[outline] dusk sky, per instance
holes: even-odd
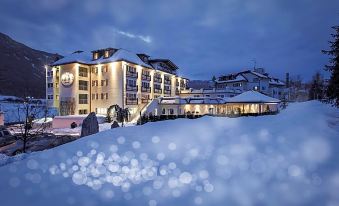
[[[339,24],[339,0],[228,0],[220,1],[178,0],[164,1],[156,0],[140,1],[120,0],[114,1],[92,0],[0,0],[0,31],[33,48],[57,54],[66,55],[76,50],[91,50],[108,47],[123,48],[135,52],[146,53],[154,57],[169,58],[180,67],[179,73],[191,79],[210,79],[214,75],[225,74],[242,70],[253,67],[255,58],[258,67],[263,67],[272,75],[283,78],[286,72],[290,72],[292,76],[298,74],[302,75],[304,80],[308,80],[317,70],[323,72],[323,65],[328,62],[328,56],[321,54],[321,49],[327,49],[332,26]]]

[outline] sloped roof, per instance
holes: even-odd
[[[235,79],[228,80],[222,81],[224,80],[219,81],[221,80],[217,80],[218,83],[229,83],[243,81],[247,81],[247,79],[243,76],[240,74],[238,74]]]
[[[187,102],[188,101],[184,98],[182,98],[175,96],[177,97],[161,97],[160,99],[160,103],[163,104],[186,104]]]
[[[281,81],[278,79],[274,78],[270,78],[269,84],[276,85],[285,86],[285,83]]]
[[[190,104],[220,104],[224,103],[224,100],[221,98],[217,98],[201,97],[188,97],[190,98],[186,98],[189,105]]]
[[[243,93],[231,98],[225,99],[226,103],[277,103],[282,102],[278,99],[276,99],[265,95],[259,92],[255,91],[247,91]]]
[[[87,51],[79,53],[74,53],[63,58],[53,63],[52,66],[63,65],[63,64],[74,63],[79,63],[92,65],[93,64],[107,63],[111,62],[124,61],[130,62],[135,64],[150,68],[153,68],[149,65],[143,62],[135,53],[128,51],[124,49],[118,49],[117,51],[113,53],[113,55],[108,58],[101,57],[101,58],[94,60],[92,58],[92,53]]]
[[[75,52],[70,55],[66,56],[65,57],[58,60],[51,65],[54,66],[65,64],[72,63],[77,63],[88,64],[89,60],[90,62],[92,58],[92,53],[88,51],[84,51],[86,52]]]

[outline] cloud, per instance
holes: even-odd
[[[141,40],[147,43],[151,43],[152,41],[151,37],[147,35],[147,36],[133,34],[131,33],[119,30],[117,32],[120,34],[129,38],[135,39],[136,38]]]

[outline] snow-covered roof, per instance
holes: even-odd
[[[282,102],[278,99],[276,99],[265,95],[259,92],[255,91],[247,91],[243,93],[231,98],[227,98],[226,103],[277,103]]]
[[[269,84],[276,85],[285,86],[285,83],[281,81],[278,79],[274,78],[270,78],[269,83]]]
[[[224,103],[224,100],[221,98],[217,98],[201,97],[189,97],[191,98],[186,98],[189,105],[190,104],[220,104]]]
[[[222,81],[224,80],[219,81],[219,80],[216,82],[221,83],[229,83],[243,81],[247,81],[247,79],[240,74],[238,74],[235,79],[228,80]]]
[[[268,76],[254,71],[251,71],[249,72],[259,77],[264,78],[270,78]]]
[[[241,90],[237,89],[226,88],[224,89],[193,89],[183,90],[182,93],[189,94],[205,94],[222,93],[241,93]]]
[[[73,53],[70,55],[66,56],[63,58],[58,60],[51,65],[54,66],[70,63],[78,63],[89,64],[89,63],[92,59],[92,53],[87,51],[83,51],[85,52],[79,52]]]
[[[52,64],[54,66],[70,63],[75,63],[90,64],[97,64],[113,62],[121,61],[125,61],[129,62],[146,67],[151,68],[152,68],[151,65],[147,64],[144,62],[134,53],[124,49],[118,49],[117,51],[113,53],[113,55],[108,58],[101,57],[101,58],[94,60],[92,58],[92,53],[87,51],[81,52],[77,52],[63,58],[57,61]]]
[[[160,99],[160,103],[163,104],[186,104],[187,102],[188,101],[184,98],[176,97],[163,97]]]

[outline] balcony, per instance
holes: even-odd
[[[162,89],[156,88],[154,88],[154,93],[161,94],[162,93]]]
[[[144,92],[151,93],[151,87],[141,87],[141,91]]]
[[[164,94],[171,94],[171,90],[164,90]]]
[[[137,92],[138,91],[138,87],[135,85],[126,85],[126,91],[136,91]]]
[[[136,98],[137,99],[132,99],[126,98],[126,105],[137,105],[138,103],[138,99]]]
[[[162,83],[162,78],[160,77],[154,77],[154,82],[161,83]]]
[[[164,82],[164,84],[171,85],[171,80],[167,79],[165,79]]]
[[[148,99],[142,99],[141,102],[144,103],[148,103],[152,100]]]
[[[128,72],[127,70],[126,75],[126,77],[132,78],[136,78],[134,79],[138,78],[138,73],[136,72]]]
[[[149,75],[142,75],[142,80],[145,81],[151,81],[151,76]]]

